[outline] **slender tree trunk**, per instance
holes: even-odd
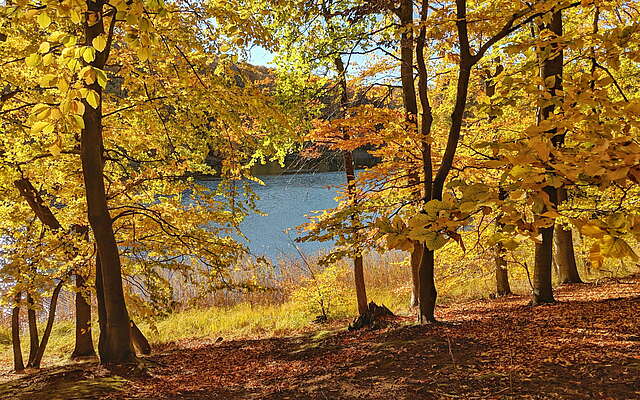
[[[12,343],[14,363],[14,368],[15,372],[21,372],[24,370],[24,366],[21,347],[20,336],[20,304],[22,295],[21,293],[17,293],[14,298],[15,304],[12,310],[11,330],[12,334]]]
[[[420,30],[416,42],[416,58],[418,69],[418,92],[422,110],[420,122],[420,132],[423,180],[424,193],[423,200],[425,204],[434,198],[433,171],[431,156],[430,134],[433,121],[433,116],[428,94],[427,72],[424,53],[426,30],[426,22],[428,10],[428,4],[424,1],[420,15]],[[435,264],[434,251],[428,249],[425,243],[422,247],[422,253],[420,258],[419,279],[419,322],[424,323],[435,322],[435,308],[437,297],[437,291],[435,285]]]
[[[554,229],[554,259],[557,269],[560,284],[582,283],[577,267],[573,243],[573,237],[571,229],[565,229],[557,223]],[[562,187],[557,190],[558,204],[562,204],[567,198],[567,190]]]
[[[423,245],[419,241],[414,241],[414,247],[411,253],[411,262],[412,284],[412,292],[411,296],[410,305],[413,308],[419,306],[419,301],[420,295],[419,291],[420,285],[420,261],[422,254],[423,248],[422,250]]]
[[[363,268],[363,260],[362,255],[358,254],[353,258],[354,270],[354,277],[359,315],[363,314],[368,310],[368,306]],[[344,166],[347,183],[347,194],[351,203],[355,203],[355,171],[352,153],[351,151],[343,151]],[[347,84],[344,65],[342,59],[338,55],[334,62],[340,82],[340,114],[344,116],[348,102]],[[352,216],[352,225],[357,230],[357,219]],[[345,141],[349,139],[349,135],[345,131],[344,136]]]
[[[534,283],[532,305],[554,302],[552,282],[553,242],[554,228],[553,225],[539,229],[543,240],[535,245]],[[551,54],[542,61],[541,74],[545,84],[549,85],[549,78],[553,77],[553,84],[546,88],[552,97],[558,96],[558,92],[562,91],[563,65],[563,54],[557,43],[553,43],[540,50],[542,54]],[[557,37],[561,37],[563,32],[562,16],[561,11],[554,11],[550,23],[541,25],[541,30],[549,30]],[[558,202],[557,189],[549,186],[543,189],[548,196],[551,203],[557,206]],[[540,120],[550,119],[556,107],[552,104],[541,109]],[[554,134],[551,141],[556,146],[560,146],[564,139],[564,133],[559,133],[556,127],[549,132]]]
[[[77,358],[92,357],[96,355],[93,344],[91,326],[91,306],[89,301],[90,297],[90,293],[87,289],[84,278],[80,274],[76,274],[75,278],[76,282],[75,305],[75,347],[71,357],[73,359]]]
[[[535,261],[533,279],[533,297],[532,304],[537,305],[547,303],[553,303],[555,300],[553,295],[552,282],[552,256],[553,226],[545,228],[541,228],[540,231],[543,240],[535,245]]]
[[[356,291],[356,295],[358,307],[358,311],[360,315],[364,314],[368,309],[368,305],[365,282],[363,269],[363,259],[362,255],[358,255],[353,258],[354,270],[354,278]],[[344,164],[347,177],[347,188],[349,197],[353,200],[355,193],[354,181],[355,179],[355,173],[351,151],[344,151]],[[354,217],[352,223],[357,223]]]
[[[435,308],[437,296],[437,291],[435,286],[434,273],[435,264],[434,251],[430,250],[425,246],[423,246],[423,252],[420,267],[420,290],[419,319],[420,323],[426,323],[435,322]]]
[[[95,109],[84,99],[85,112],[83,116],[84,126],[81,135],[81,157],[88,212],[88,219],[94,235],[101,264],[103,293],[106,316],[106,323],[108,346],[101,363],[128,363],[136,360],[131,344],[129,319],[124,296],[120,258],[108,207],[103,174],[102,99],[102,88],[95,82],[85,87],[95,92],[99,97],[98,105]],[[97,14],[97,22],[93,24],[85,21],[85,43],[90,46],[94,39],[104,33],[104,25],[103,0],[92,1],[87,0],[88,12]],[[105,68],[108,48],[98,54],[91,65],[98,68]]]
[[[512,293],[510,286],[507,266],[507,262],[505,258],[505,254],[506,250],[501,243],[497,243],[495,247],[496,289],[496,296],[499,297],[511,295]],[[507,198],[507,193],[501,186],[499,189],[499,199],[503,200]],[[502,229],[503,223],[497,222],[498,231]]]
[[[48,316],[47,324],[43,333],[41,341],[38,347],[38,350],[34,358],[33,362],[31,366],[34,368],[39,368],[50,337],[51,332],[55,318],[56,311],[59,294],[63,284],[62,279],[56,286],[52,294]]]
[[[135,349],[140,353],[146,355],[151,354],[151,347],[149,342],[140,329],[139,329],[132,319],[130,322],[132,343]]]
[[[495,266],[496,288],[496,296],[499,297],[511,295],[512,293],[509,282],[509,277],[507,267],[507,262],[505,258],[505,254],[506,250],[501,243],[497,243],[495,247]],[[494,73],[489,72],[486,80],[485,81],[485,93],[490,98],[495,95],[496,84],[494,80],[498,75],[504,71],[504,67],[497,58],[498,64]],[[500,185],[498,197],[501,201],[507,199],[507,194],[503,187]],[[497,230],[501,231],[503,227],[503,223],[496,222]],[[489,116],[489,122],[494,120],[496,116]],[[498,220],[499,221],[500,217],[499,215]]]
[[[31,295],[27,291],[28,317],[29,335],[30,339],[29,356],[27,364],[28,367],[33,366],[32,365],[37,353],[39,345],[39,338],[37,326],[37,320],[34,301]]]
[[[98,347],[98,351],[100,359],[108,359],[108,334],[107,323],[106,308],[104,298],[104,290],[102,282],[102,271],[100,257],[96,254],[96,275],[95,282],[96,298],[98,314],[99,334]]]
[[[512,294],[509,282],[507,264],[503,254],[504,250],[501,245],[497,245],[496,248],[495,264],[496,268],[496,293],[497,297],[507,296]]]
[[[402,94],[406,121],[409,126],[417,130],[417,118],[418,112],[417,97],[414,78],[414,40],[413,29],[403,29],[400,39],[401,72]],[[410,256],[412,279],[412,290],[411,307],[418,307],[420,295],[419,284],[420,280],[419,276],[420,264],[423,254],[423,246],[420,242],[415,242]],[[413,4],[411,0],[401,0],[397,13],[400,23],[404,27],[413,26]],[[416,188],[413,194],[417,200],[421,198],[420,177],[418,171],[409,171],[409,184]]]

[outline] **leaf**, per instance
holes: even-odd
[[[92,47],[85,47],[83,52],[82,53],[82,58],[88,63],[90,63],[95,60],[95,49]]]
[[[82,116],[76,114],[72,114],[75,124],[78,128],[83,129],[85,128],[84,120],[82,117]]]
[[[25,62],[27,66],[32,67],[39,65],[42,60],[42,58],[39,54],[35,53],[33,53],[25,58]]]
[[[32,125],[30,129],[31,133],[35,134],[39,133],[48,125],[50,125],[50,123],[46,121],[38,121],[33,124]]]
[[[95,109],[99,108],[98,107],[99,102],[100,98],[98,94],[95,91],[91,90],[87,93],[86,98],[86,100],[89,105]]]
[[[40,77],[39,81],[39,85],[42,87],[50,87],[57,78],[56,75],[51,74],[47,74]]]
[[[604,231],[599,227],[595,225],[591,224],[586,224],[582,226],[580,230],[582,234],[592,237],[597,238],[601,238],[604,233]]]
[[[51,19],[50,18],[46,12],[42,12],[44,13],[40,13],[37,18],[37,21],[40,27],[43,29],[47,28],[51,23]]]
[[[107,81],[107,77],[104,71],[101,70],[97,68],[95,68],[93,69],[96,74],[96,76],[98,83],[103,89],[106,88]]]
[[[41,54],[48,53],[50,49],[50,43],[48,42],[42,42],[39,47],[38,52],[39,53]]]
[[[43,65],[47,66],[51,64],[53,62],[54,58],[54,54],[53,53],[49,53],[45,55],[44,55],[42,59]]]
[[[137,49],[137,54],[140,60],[140,61],[144,62],[148,60],[150,57],[150,49],[147,47],[141,47]]]
[[[428,232],[425,236],[425,244],[428,249],[432,251],[437,250],[445,245],[449,241],[446,237],[436,232]]]
[[[82,14],[75,10],[73,10],[70,12],[70,16],[73,23],[78,24],[82,22]]]
[[[53,144],[48,148],[52,155],[55,157],[59,156],[61,154],[62,146],[62,138],[58,134]]]
[[[106,48],[107,42],[105,36],[106,35],[100,35],[98,36],[92,40],[92,45],[98,52],[102,52]]]
[[[601,244],[603,254],[614,258],[621,259],[625,257],[628,257],[635,261],[638,261],[638,256],[625,240],[618,238],[612,238],[612,240],[607,240],[605,245]]]

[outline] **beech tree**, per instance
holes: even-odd
[[[96,294],[100,326],[99,352],[102,363],[125,363],[135,361],[131,340],[131,322],[125,301],[143,296],[151,299],[151,306],[160,306],[169,284],[160,278],[159,269],[170,268],[204,277],[200,281],[207,289],[232,286],[229,269],[246,251],[232,236],[245,214],[254,208],[249,186],[251,165],[265,158],[281,158],[291,142],[287,121],[274,102],[257,85],[253,85],[238,68],[234,47],[251,38],[265,40],[258,25],[249,35],[236,27],[252,23],[229,4],[208,5],[102,2],[80,3],[73,6],[24,4],[2,7],[3,26],[20,26],[19,30],[9,32],[1,47],[3,61],[9,72],[4,77],[7,93],[3,95],[3,128],[16,135],[2,135],[3,176],[14,181],[21,175],[41,184],[39,191],[49,202],[65,206],[58,210],[59,226],[88,225],[93,239],[84,246],[96,245]],[[198,173],[222,176],[222,181],[214,190],[195,183]],[[146,278],[142,294],[122,283],[123,276],[131,279]],[[226,22],[222,25],[195,23],[204,15]],[[24,227],[28,220],[13,217],[6,223]],[[217,170],[206,163],[212,154],[221,161]],[[159,62],[148,61],[156,55]],[[216,37],[213,46],[208,37]]]

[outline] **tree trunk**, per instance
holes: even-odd
[[[88,357],[96,356],[93,344],[91,325],[91,313],[90,296],[90,292],[87,290],[84,278],[79,274],[75,275],[76,283],[75,304],[75,347],[71,357],[72,359]]]
[[[130,363],[136,360],[131,344],[129,319],[124,296],[120,258],[107,202],[103,173],[102,105],[102,88],[95,82],[85,87],[95,92],[99,97],[98,105],[95,109],[84,99],[85,112],[83,116],[84,126],[81,135],[81,160],[88,212],[88,219],[94,235],[101,264],[104,303],[106,312],[107,349],[100,363]],[[104,33],[103,16],[104,1],[100,0],[95,1],[87,0],[88,12],[97,14],[97,22],[92,24],[85,22],[85,42],[89,47],[94,39]],[[108,48],[98,54],[91,65],[98,68],[104,68]]]
[[[15,304],[12,310],[11,330],[12,334],[12,343],[14,363],[14,368],[15,372],[22,372],[24,369],[24,365],[22,355],[20,337],[20,311],[21,293],[17,293],[14,300]]]
[[[414,241],[414,247],[411,253],[411,262],[412,284],[412,292],[411,296],[410,305],[413,308],[418,307],[420,295],[419,291],[420,285],[420,277],[419,273],[420,269],[420,262],[422,255],[423,250],[423,246],[419,241]]]
[[[507,263],[503,255],[504,251],[503,247],[497,244],[495,260],[496,274],[496,296],[498,297],[507,296],[512,294],[510,287],[508,275]]]
[[[425,246],[423,246],[423,251],[419,273],[420,282],[419,319],[419,323],[424,323],[435,322],[435,308],[437,296],[437,291],[435,286],[434,273],[434,266],[435,262],[434,257],[434,251],[430,250]]]
[[[363,259],[360,253],[353,258],[354,270],[354,277],[358,310],[360,315],[364,314],[368,310],[368,306],[363,268]],[[352,151],[343,151],[344,166],[347,183],[347,194],[351,204],[355,203],[355,169],[353,159]],[[340,82],[341,93],[340,96],[340,115],[345,116],[348,103],[348,95],[346,78],[344,65],[340,56],[335,58],[335,64]],[[354,229],[354,235],[357,235],[357,218],[352,215],[352,225]],[[348,133],[344,132],[344,141],[349,139]]]
[[[495,253],[496,283],[496,296],[500,297],[513,294],[510,288],[507,264],[505,257],[506,250],[500,241],[495,247],[496,255]],[[507,197],[507,193],[501,186],[499,189],[499,199],[504,201]],[[500,222],[496,222],[498,230],[502,230],[504,225]]]
[[[405,117],[407,124],[417,130],[417,117],[418,113],[417,98],[414,79],[414,40],[413,29],[404,29],[401,34],[400,40],[400,44],[402,95],[405,112]],[[412,279],[412,288],[411,307],[417,307],[419,303],[419,276],[420,262],[423,252],[423,247],[421,243],[416,242],[410,255]],[[397,13],[401,25],[405,27],[413,25],[413,4],[411,0],[401,0]],[[409,171],[409,184],[417,187],[414,194],[416,200],[421,198],[420,180],[419,171]]]
[[[563,284],[582,283],[577,267],[573,243],[573,236],[570,228],[565,230],[562,226],[556,224],[554,231],[554,260],[557,267],[559,282]],[[561,187],[557,190],[558,205],[567,200],[567,196],[566,189]]]
[[[61,281],[56,285],[52,294],[48,316],[47,324],[43,333],[41,341],[38,347],[38,350],[34,358],[33,362],[30,366],[34,368],[40,368],[40,366],[51,332],[55,318],[57,303],[59,295],[61,289],[63,284],[63,280],[59,280]]]
[[[108,344],[107,335],[108,337],[106,310],[104,299],[104,289],[102,283],[102,271],[100,257],[96,254],[95,264],[96,262],[96,275],[95,282],[96,298],[98,314],[99,332],[98,349],[98,353],[101,360],[108,358]]]
[[[532,301],[534,305],[554,302],[552,282],[553,243],[554,229],[552,224],[551,226],[539,229],[543,240],[535,245],[535,260],[533,286],[533,297]],[[562,90],[563,66],[563,54],[555,42],[540,50],[542,54],[551,54],[546,59],[542,60],[541,75],[545,83],[548,84],[548,78],[554,77],[553,84],[546,88],[552,97],[557,97]],[[541,30],[547,29],[557,37],[562,36],[563,28],[561,11],[554,11],[550,23],[541,25]],[[551,203],[557,206],[558,202],[557,189],[549,185],[543,189],[548,196]],[[555,109],[555,105],[551,104],[541,109],[540,120],[547,120],[551,117]],[[554,146],[560,146],[564,139],[564,133],[558,133],[557,127],[549,131],[554,134],[551,140]]]
[[[38,350],[39,344],[39,338],[37,326],[37,319],[36,312],[34,308],[34,301],[31,295],[27,291],[28,315],[28,322],[30,342],[28,362],[27,363],[27,367],[31,366],[34,360]]]
[[[363,268],[363,259],[362,255],[358,255],[353,258],[354,270],[354,277],[358,309],[358,313],[361,314],[365,313],[368,309],[368,305]],[[354,188],[355,173],[351,151],[344,151],[344,163],[347,179],[347,186],[348,194],[352,202],[355,195],[355,186]],[[354,225],[358,222],[353,217],[352,221]]]
[[[132,343],[135,349],[140,353],[146,355],[151,354],[151,348],[150,344],[144,335],[136,325],[132,319],[130,323]]]
[[[552,286],[552,251],[553,233],[554,229],[552,225],[551,227],[541,228],[542,242],[535,244],[535,261],[533,279],[533,297],[532,304],[536,305],[555,302]]]

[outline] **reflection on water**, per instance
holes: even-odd
[[[268,215],[249,215],[241,225],[241,229],[250,241],[248,246],[253,255],[263,255],[275,260],[280,256],[296,254],[296,250],[292,242],[296,235],[295,227],[309,220],[304,215],[311,214],[315,211],[331,208],[336,205],[337,185],[343,184],[345,180],[344,172],[333,172],[311,173],[283,175],[259,176],[265,185],[255,185],[254,190],[260,198],[257,202],[258,209]],[[330,242],[308,242],[295,244],[307,255],[332,246]],[[290,230],[289,236],[285,231]]]

